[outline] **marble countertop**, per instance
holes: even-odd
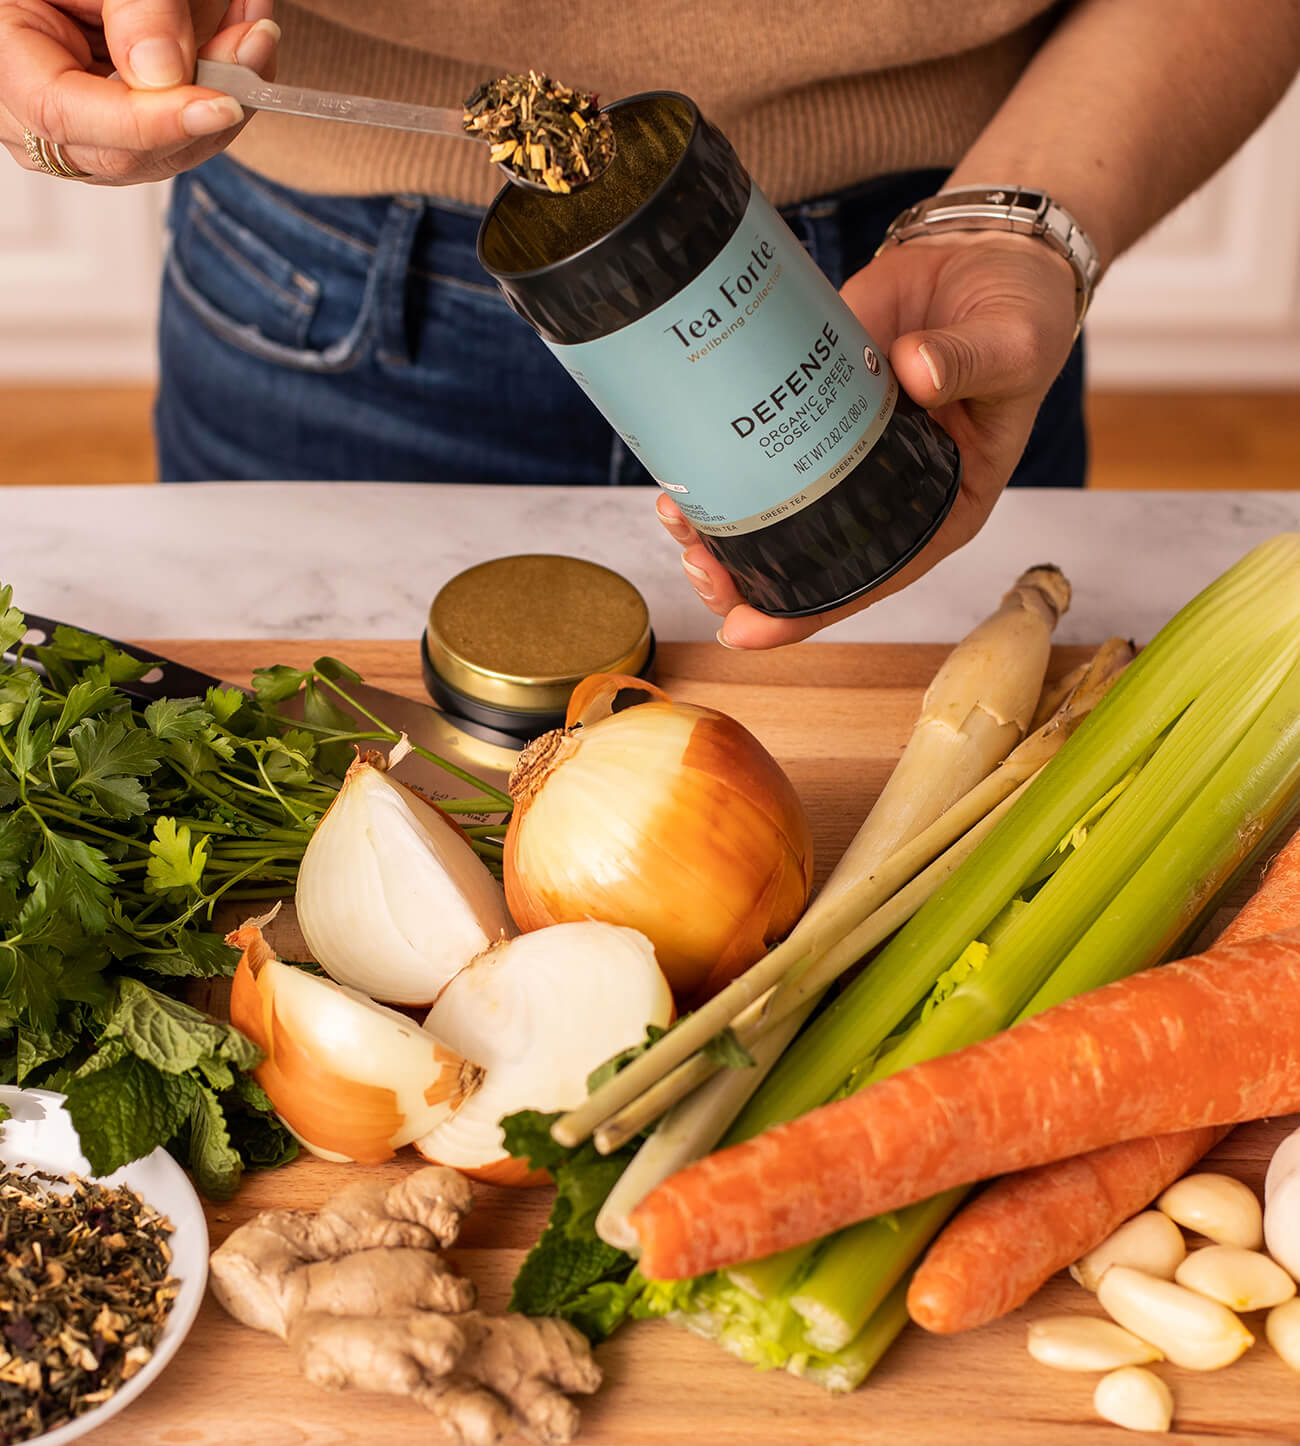
[[[11,583],[18,606],[117,637],[418,638],[433,594],[449,577],[470,564],[515,552],[560,552],[585,556],[620,571],[642,589],[661,640],[709,639],[718,626],[680,577],[678,551],[655,520],[650,489],[279,483],[213,483],[187,486],[0,488],[0,583]],[[1115,633],[1146,641],[1175,610],[1251,547],[1277,532],[1300,528],[1300,492],[1095,492],[1007,491],[980,536],[911,587],[818,634],[825,641],[951,642],[970,630],[1024,567],[1049,560],[1061,566],[1074,586],[1073,606],[1055,634],[1060,642],[1094,642]]]

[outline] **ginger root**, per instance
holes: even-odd
[[[546,1443],[572,1441],[579,1426],[578,1412],[565,1392],[593,1393],[602,1379],[584,1337],[566,1322],[513,1315],[493,1316],[474,1311],[474,1284],[457,1274],[434,1247],[452,1245],[473,1199],[468,1181],[453,1170],[435,1166],[416,1171],[393,1187],[361,1183],[340,1191],[318,1212],[264,1211],[233,1232],[211,1257],[211,1285],[219,1301],[238,1321],[286,1340],[302,1373],[316,1385],[352,1387],[409,1396],[434,1415],[460,1446],[491,1446],[517,1427]]]

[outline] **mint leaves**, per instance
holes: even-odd
[[[644,1283],[634,1276],[632,1257],[600,1240],[593,1229],[597,1213],[638,1147],[639,1141],[607,1156],[599,1155],[590,1140],[572,1151],[554,1143],[549,1130],[557,1115],[523,1110],[501,1121],[508,1153],[552,1174],[557,1187],[557,1195],[547,1227],[515,1276],[508,1308],[525,1314],[557,1316],[571,1321],[595,1343],[604,1339],[622,1322]]]

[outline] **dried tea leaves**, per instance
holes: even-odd
[[[74,1178],[67,1194],[49,1188],[50,1176],[0,1171],[0,1443],[4,1446],[50,1431],[105,1402],[151,1358],[179,1286],[169,1273],[171,1223],[130,1191]]]
[[[615,143],[610,120],[599,110],[595,97],[559,84],[547,76],[531,70],[526,74],[501,76],[478,87],[465,103],[464,130],[489,142],[491,159],[526,181],[545,186],[552,193],[565,194],[600,175],[613,156]]]

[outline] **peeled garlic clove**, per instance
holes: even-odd
[[[1216,1370],[1236,1360],[1253,1342],[1253,1336],[1229,1309],[1221,1304],[1173,1282],[1161,1280],[1127,1266],[1111,1265],[1099,1282],[1097,1294],[1100,1304],[1116,1322],[1159,1349],[1171,1363],[1198,1370]]]
[[[1297,1129],[1283,1139],[1272,1154],[1267,1170],[1264,1185],[1264,1198],[1266,1207],[1273,1192],[1288,1177],[1300,1170],[1300,1129]]]
[[[1283,1361],[1294,1370],[1300,1373],[1300,1298],[1293,1298],[1270,1310],[1265,1322],[1265,1332],[1268,1342]]]
[[[1220,1244],[1237,1246],[1249,1250],[1258,1250],[1263,1243],[1262,1209],[1254,1192],[1242,1182],[1232,1177],[1215,1173],[1199,1173],[1183,1177],[1165,1190],[1156,1201],[1156,1207],[1177,1223]]]
[[[1275,1261],[1295,1278],[1300,1279],[1300,1171],[1286,1175],[1275,1184],[1272,1194],[1267,1196],[1263,1220],[1265,1241],[1269,1253]]]
[[[264,1058],[252,1072],[287,1127],[312,1152],[330,1160],[377,1164],[454,1113],[479,1085],[478,1068],[402,1014],[382,1006],[359,993],[277,960],[257,928],[245,925],[226,940],[243,951],[231,988],[230,1021],[262,1050]]]
[[[648,1025],[666,1027],[673,1018],[672,995],[648,938],[629,928],[590,921],[545,927],[491,947],[460,972],[443,991],[425,1020],[425,1028],[484,1067],[483,1086],[457,1112],[415,1142],[417,1150],[429,1160],[499,1184],[541,1183],[543,1177],[507,1154],[499,1120],[525,1108],[544,1112],[572,1110],[587,1097],[587,1076],[612,1057],[644,1041]]]
[[[458,827],[421,796],[389,777],[378,755],[368,755],[351,765],[335,800],[314,831],[300,865],[294,900],[298,921],[312,956],[333,979],[384,1002],[424,1007],[431,1003],[443,985],[489,943],[515,934],[502,889]]]
[[[1029,1354],[1038,1362],[1058,1369],[1083,1372],[1112,1370],[1117,1367],[1161,1360],[1162,1356],[1158,1349],[1111,1321],[1092,1316],[1060,1315],[1038,1319],[1029,1325],[1027,1345]]]
[[[1147,1210],[1131,1218],[1069,1268],[1070,1275],[1087,1289],[1095,1292],[1100,1278],[1111,1265],[1123,1264],[1160,1278],[1171,1279],[1187,1252],[1182,1232],[1168,1216],[1158,1210]]]
[[[1212,1245],[1192,1252],[1181,1263],[1173,1277],[1177,1283],[1219,1302],[1238,1313],[1276,1306],[1296,1294],[1295,1282],[1281,1267],[1262,1253],[1231,1246]]]
[[[1153,1373],[1136,1366],[1128,1366],[1112,1372],[1099,1381],[1094,1393],[1094,1408],[1103,1419],[1124,1428],[1137,1431],[1168,1432],[1173,1414],[1173,1396],[1167,1384]]]

